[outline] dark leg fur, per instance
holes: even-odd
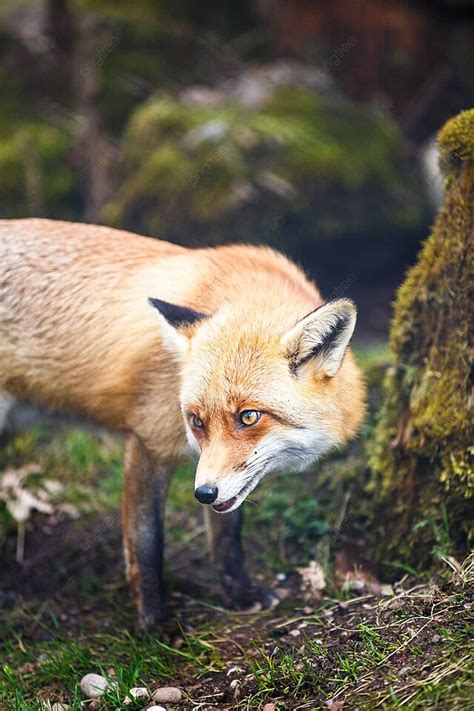
[[[206,520],[211,553],[219,572],[224,593],[226,604],[242,609],[250,606],[257,601],[261,602],[264,606],[270,605],[272,596],[262,587],[251,583],[246,571],[244,555],[241,538],[243,515],[241,508],[229,514],[220,514],[213,512],[209,506],[206,510]]]
[[[125,463],[125,483],[122,514],[125,555],[128,580],[138,609],[140,625],[145,629],[150,629],[164,617],[163,564],[163,546],[164,542],[163,527],[164,507],[170,475],[169,467],[157,465],[140,440],[134,435],[129,435],[126,442]]]

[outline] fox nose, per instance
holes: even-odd
[[[210,504],[214,502],[217,498],[218,494],[218,489],[216,486],[204,485],[196,488],[195,491],[195,496],[200,503],[205,504]]]

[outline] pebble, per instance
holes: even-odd
[[[154,702],[163,703],[179,703],[182,699],[182,693],[180,689],[176,687],[163,687],[157,689],[153,694],[152,698]]]
[[[100,698],[105,692],[109,685],[109,682],[103,676],[93,673],[88,673],[80,680],[80,688],[84,696],[91,699]]]
[[[263,710],[264,711],[275,711],[275,707],[276,708],[274,703],[268,703],[264,705]]]
[[[124,705],[130,705],[134,699],[144,698],[148,698],[149,694],[147,689],[144,687],[132,687],[129,691],[124,701]]]
[[[166,709],[162,706],[152,705],[154,706],[147,707],[146,711],[166,711]]]

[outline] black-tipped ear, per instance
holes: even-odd
[[[190,308],[177,305],[158,299],[149,297],[148,301],[151,306],[157,309],[170,325],[177,328],[191,325],[198,321],[208,317],[208,315]]]
[[[341,366],[344,355],[355,327],[356,317],[356,309],[353,303],[347,299],[339,299],[325,304],[310,313],[295,325],[282,339],[282,344],[292,372],[296,374],[300,366],[310,360],[314,360],[318,368],[323,370],[331,377],[335,375]]]

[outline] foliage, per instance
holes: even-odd
[[[37,122],[25,124],[12,132],[0,137],[0,199],[2,217],[20,218],[33,214],[66,219],[73,219],[79,216],[77,211],[79,179],[70,162],[72,143],[71,137],[63,130],[57,127]]]

